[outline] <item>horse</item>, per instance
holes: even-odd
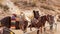
[[[7,16],[5,17],[0,20],[1,24],[2,24],[8,28],[10,28],[11,24],[11,17],[9,16]]]
[[[42,27],[45,26],[46,19],[46,15],[44,16],[42,16],[37,19],[35,18],[32,20],[30,25],[29,26],[31,31],[32,29],[30,28],[34,27],[41,30],[42,33]],[[39,34],[39,30],[38,29],[37,34]]]
[[[19,26],[21,30],[25,33],[27,29],[28,24],[28,20],[24,19],[26,18],[22,16],[20,16]]]
[[[49,21],[48,22],[50,26],[50,30],[53,30],[53,25],[55,21],[54,18],[54,16],[48,14],[46,17],[47,20],[45,21]]]
[[[24,31],[25,34],[28,24],[28,21],[24,20],[22,20],[21,22],[20,20],[19,26],[22,31]]]
[[[42,27],[45,27],[45,24],[47,20],[48,22],[51,26],[50,26],[50,30],[52,30],[53,29],[53,23],[54,23],[54,16],[51,15],[45,15],[40,17],[37,19],[38,20],[38,22],[35,20],[35,22],[33,22],[34,21],[34,19],[32,20],[32,23],[29,26],[30,27],[30,31],[32,27],[38,28],[39,29],[40,28],[41,32],[42,33]],[[38,32],[39,32],[39,30],[37,31],[37,34],[39,34]],[[45,31],[45,28],[44,28],[44,31]],[[36,22],[37,22],[37,23]]]

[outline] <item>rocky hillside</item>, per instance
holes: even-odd
[[[15,6],[17,6],[19,9],[23,9],[23,10],[32,10],[32,9],[35,9],[38,8],[39,10],[44,12],[48,11],[48,12],[51,12],[51,11],[56,13],[57,12],[59,14],[60,13],[59,11],[60,11],[60,0],[9,0],[14,3]],[[2,0],[0,2],[1,2]],[[3,0],[4,1],[4,0]],[[7,1],[8,2],[8,1]]]
[[[17,11],[15,7],[16,5],[17,9],[20,9],[20,11],[17,14],[22,11],[25,13],[26,12],[28,15],[32,13],[30,11],[36,10],[36,11],[40,11],[40,13],[41,15],[50,14],[56,16],[56,15],[60,15],[60,0],[9,0],[9,1],[12,1],[10,2],[12,5],[10,5],[8,4],[8,8],[10,6],[11,7],[10,10],[12,10],[13,9],[15,11],[15,10]],[[6,1],[6,4],[9,3],[8,1]],[[14,8],[12,8],[11,6],[13,6],[14,3]],[[1,4],[2,0],[0,1]],[[6,8],[3,8],[3,9],[6,9]],[[28,11],[28,12],[25,11]],[[3,0],[4,1],[4,0]],[[9,9],[9,8],[8,9]],[[8,12],[8,11],[7,11]],[[29,13],[28,12],[29,12]]]
[[[21,9],[26,10],[30,10],[38,8],[41,12],[43,12],[47,14],[49,13],[50,14],[57,15],[55,14],[60,14],[60,0],[27,0],[29,1],[25,0],[15,0],[17,1],[12,0],[12,2],[15,2],[13,3]]]

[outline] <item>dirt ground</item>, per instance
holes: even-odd
[[[43,34],[60,34],[60,23],[58,21],[57,26],[57,28],[55,24],[52,31],[48,29],[50,28],[48,27],[46,28],[46,32],[43,31]],[[29,28],[27,28],[27,32],[25,33],[22,32],[24,31],[20,30],[12,30],[15,34],[37,34],[37,29],[34,28],[33,27],[31,32]],[[46,25],[48,25],[47,23]],[[56,28],[56,29],[55,30],[55,28]]]

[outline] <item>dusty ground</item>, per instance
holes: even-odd
[[[60,23],[57,23],[57,29],[53,28],[52,32],[51,29],[50,31],[48,26],[46,32],[43,32],[43,34],[60,34]],[[29,27],[28,29],[27,27],[27,32],[25,33],[22,32],[24,31],[20,30],[11,30],[16,33],[15,34],[37,34],[37,30],[34,28],[31,29],[34,31],[30,31]],[[55,25],[54,26],[55,28]]]

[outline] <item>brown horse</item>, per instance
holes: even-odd
[[[11,17],[9,16],[5,16],[7,17],[2,18],[0,21],[2,24],[8,28],[10,28],[11,24]]]
[[[42,16],[37,19],[34,18],[31,22],[30,26],[29,24],[30,29],[30,31],[32,27],[38,28],[39,29],[39,27],[42,33],[42,27],[45,26],[46,19],[46,15],[44,16]],[[37,31],[39,32],[39,30]]]
[[[20,20],[19,26],[21,30],[23,30],[25,34],[28,24],[28,21],[25,19],[21,19],[23,20]]]
[[[39,27],[41,32],[42,32],[42,27],[44,27],[47,20],[49,24],[51,25],[50,28],[52,30],[53,29],[53,23],[54,23],[54,16],[51,15],[44,15],[44,16],[42,16],[37,19],[38,20],[38,22],[36,20],[33,19],[31,23],[29,26],[31,30],[32,27],[38,28],[39,29]],[[37,31],[37,34],[39,34],[38,32],[39,32],[39,30]],[[44,30],[45,30],[45,27]],[[34,22],[35,21],[35,22]],[[36,22],[37,22],[37,23]]]
[[[54,16],[48,14],[46,17],[47,20],[45,21],[49,21],[48,22],[50,26],[50,30],[54,29],[53,28],[53,23],[55,22],[54,17]]]

